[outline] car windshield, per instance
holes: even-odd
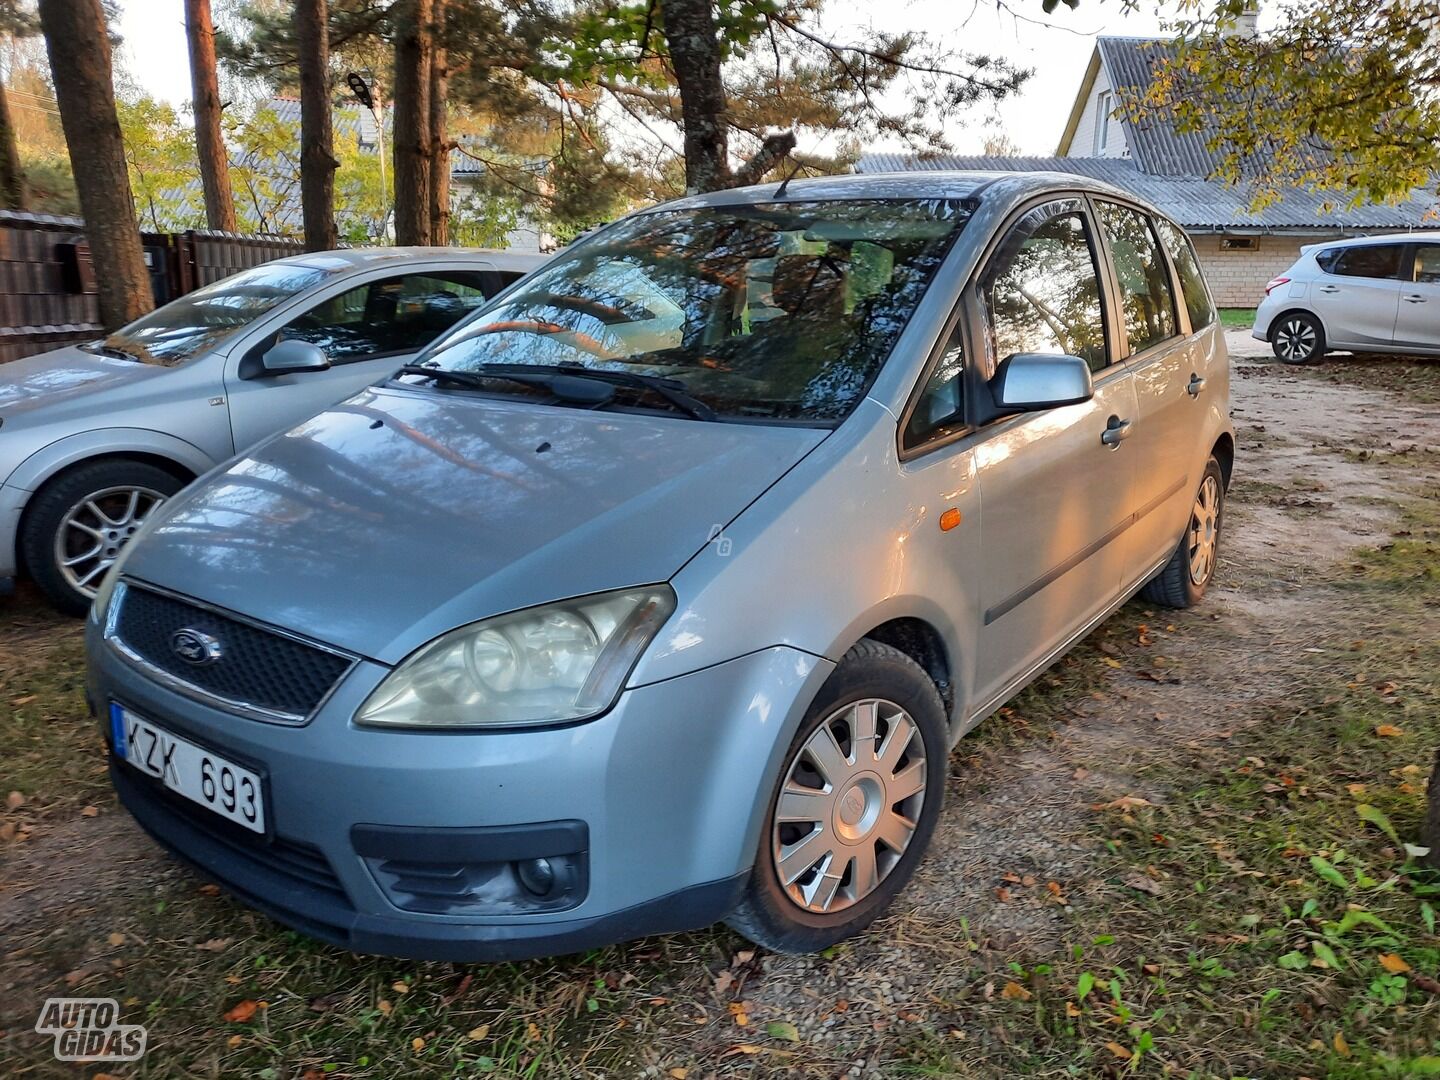
[[[124,355],[140,362],[162,366],[176,366],[204,352],[286,300],[326,279],[333,271],[303,265],[272,263],[246,270],[188,294],[153,311],[85,348],[110,355]]]
[[[485,374],[487,365],[570,366],[663,377],[722,419],[774,420],[829,425],[843,419],[866,392],[969,214],[969,204],[946,198],[899,201],[837,201],[752,204],[639,214],[584,241],[443,338],[422,358],[424,363],[455,372]],[[496,380],[494,392],[545,395],[543,381],[531,387]]]

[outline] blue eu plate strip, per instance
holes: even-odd
[[[122,758],[128,758],[123,708],[118,704],[113,702],[109,705],[112,741],[116,754]]]

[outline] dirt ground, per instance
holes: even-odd
[[[1065,723],[1049,738],[1013,739],[1007,732],[1029,722],[1024,703],[1013,703],[956,752],[944,814],[927,860],[891,915],[838,955],[800,958],[748,953],[737,939],[702,939],[697,951],[738,950],[730,966],[663,970],[646,978],[648,1000],[682,1002],[703,1018],[718,1011],[712,981],[743,982],[743,1004],[753,1024],[793,1023],[795,1038],[831,1076],[871,1075],[896,1051],[883,1032],[911,1013],[923,1014],[960,984],[971,985],[991,948],[1043,950],[1059,941],[1064,926],[1115,886],[1093,871],[1097,852],[1080,809],[1130,797],[1162,805],[1169,794],[1143,767],[1186,746],[1209,744],[1270,713],[1312,681],[1317,639],[1355,616],[1338,593],[1315,586],[1357,549],[1389,537],[1416,454],[1440,461],[1440,410],[1255,359],[1259,344],[1232,332],[1234,413],[1239,443],[1217,582],[1200,608],[1169,613],[1131,604],[1087,644],[1094,681],[1058,683]],[[86,808],[64,807],[26,822],[23,839],[0,847],[0,1056],[46,1075],[48,1051],[30,1030],[40,1001],[51,993],[111,992],[126,959],[111,935],[135,935],[133,911],[160,898],[193,897],[199,882],[158,852],[100,787]],[[701,1023],[681,1009],[652,1024],[619,1075],[668,1075],[672,1060],[702,1061],[691,1077],[753,1068],[753,1049],[731,1024]],[[0,671],[33,663],[43,650],[69,648],[80,628],[43,614],[32,595],[0,600]],[[183,1050],[154,1075],[225,1073]]]

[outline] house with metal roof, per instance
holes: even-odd
[[[1098,39],[1054,156],[985,156],[864,154],[855,168],[862,173],[939,169],[1072,172],[1106,181],[1155,205],[1189,232],[1219,306],[1254,307],[1263,296],[1265,283],[1288,267],[1304,245],[1350,236],[1440,227],[1440,205],[1433,193],[1418,191],[1402,203],[1350,205],[1350,194],[1290,187],[1261,209],[1253,209],[1254,188],[1210,178],[1217,164],[1205,132],[1181,132],[1164,116],[1130,117],[1120,107],[1122,93],[1143,93],[1154,77],[1157,64],[1173,51],[1171,42],[1149,38],[1103,36]]]

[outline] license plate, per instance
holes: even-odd
[[[261,776],[136,715],[117,703],[110,705],[112,738],[117,756],[178,794],[249,830],[263,834],[266,830]]]

